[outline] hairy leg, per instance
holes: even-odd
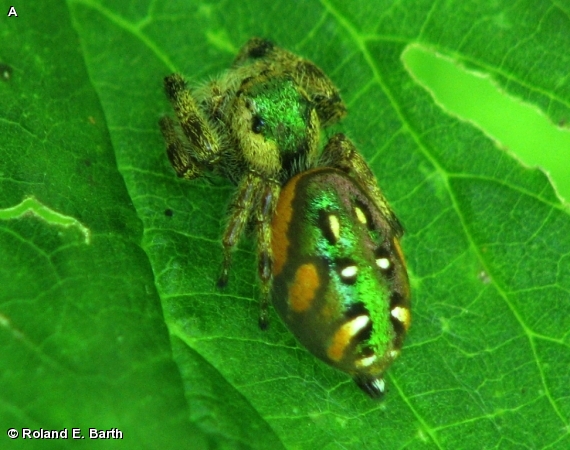
[[[351,140],[343,134],[339,133],[330,138],[322,153],[322,161],[325,165],[329,165],[337,168],[347,173],[359,183],[369,194],[376,205],[388,220],[390,224],[395,231],[396,237],[401,237],[403,230],[399,221],[390,207],[380,188],[372,171]]]
[[[179,74],[173,74],[165,78],[164,82],[166,94],[173,106],[180,126],[190,145],[185,147],[176,134],[176,127],[172,119],[162,119],[160,125],[168,147],[168,154],[171,162],[180,177],[195,178],[203,168],[209,169],[219,161],[221,148],[220,138],[204,116],[190,92],[186,87],[186,83]]]

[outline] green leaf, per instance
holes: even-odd
[[[570,99],[570,8],[562,4],[532,1],[458,2],[309,1],[305,2],[173,2],[49,0],[40,6],[16,5],[18,18],[5,17],[0,52],[1,134],[4,154],[0,162],[0,283],[0,387],[0,421],[5,427],[56,430],[80,428],[87,439],[42,441],[50,448],[76,448],[79,442],[89,445],[89,428],[122,430],[124,444],[134,448],[221,448],[360,449],[437,448],[446,449],[537,448],[564,449],[570,446],[570,393],[568,386],[570,311],[570,216],[542,171],[523,167],[479,130],[446,114],[406,71],[400,57],[409,44],[420,45],[494,78],[506,92],[540,108],[555,123],[568,123]],[[162,92],[162,78],[176,70],[197,83],[226,69],[241,45],[252,35],[264,36],[316,62],[340,87],[350,113],[339,127],[355,141],[371,165],[406,230],[403,242],[413,288],[413,323],[401,357],[387,374],[388,394],[379,404],[365,397],[346,376],[317,361],[295,341],[273,312],[268,333],[257,329],[257,288],[255,256],[250,238],[240,244],[228,288],[221,292],[214,287],[221,259],[220,237],[226,220],[224,213],[232,188],[227,181],[178,181],[168,163],[157,121],[171,110]],[[25,448],[30,443],[20,439],[10,442]]]

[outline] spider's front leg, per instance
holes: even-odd
[[[389,205],[378,185],[376,178],[369,166],[360,154],[351,140],[342,133],[338,133],[330,138],[323,151],[322,158],[322,163],[339,169],[347,173],[361,185],[367,192],[378,208],[388,220],[397,237],[401,237],[403,233],[403,229],[399,221]]]
[[[171,119],[167,117],[161,118],[160,127],[167,145],[167,154],[172,165],[180,177],[191,179],[198,177],[205,169],[210,170],[220,160],[220,138],[199,108],[197,103],[188,89],[182,76],[178,74],[173,74],[165,78],[164,83],[165,91],[175,111],[180,128],[187,139],[190,145],[183,143],[177,132],[177,124]]]

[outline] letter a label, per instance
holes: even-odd
[[[18,17],[18,15],[14,6],[10,6],[10,9],[7,15],[9,16],[7,17],[15,16],[13,17]]]

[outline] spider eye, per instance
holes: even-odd
[[[265,126],[265,121],[259,116],[257,115],[253,117],[252,122],[252,131],[257,134],[260,134],[263,130]]]
[[[326,96],[325,96],[321,94],[316,94],[312,96],[311,99],[313,103],[318,104],[326,100]]]

